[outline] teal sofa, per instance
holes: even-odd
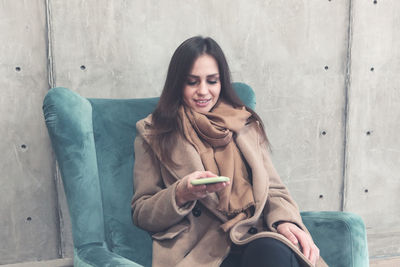
[[[158,98],[136,99],[87,99],[66,88],[52,88],[46,95],[43,106],[45,120],[62,177],[71,218],[74,247],[74,266],[151,266],[152,248],[150,235],[132,224],[130,204],[133,192],[134,141],[136,133],[135,123],[150,114],[157,104]],[[320,249],[322,256],[330,266],[351,267],[368,267],[368,254],[365,227],[361,218],[355,214],[342,212],[302,212],[303,219]],[[247,85],[240,83],[234,83],[234,87],[240,98],[251,108],[255,108],[255,98],[253,90]]]

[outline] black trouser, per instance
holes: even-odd
[[[300,266],[295,254],[290,248],[283,243],[275,239],[271,238],[261,238],[254,240],[245,246],[234,246],[228,256],[223,262],[220,266],[223,267],[298,267]]]

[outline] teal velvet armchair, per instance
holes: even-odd
[[[151,266],[152,248],[150,235],[132,224],[130,204],[133,192],[134,141],[136,133],[135,123],[150,114],[157,104],[158,98],[136,99],[87,99],[66,88],[54,88],[49,91],[44,100],[43,109],[46,123],[61,173],[71,218],[74,247],[74,266]],[[322,256],[330,266],[351,267],[361,267],[368,266],[368,254],[365,227],[361,218],[355,214],[342,212],[302,212],[302,217],[320,250]],[[251,88],[241,83],[234,83],[234,87],[240,98],[250,107],[255,108],[255,97]]]

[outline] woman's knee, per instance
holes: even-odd
[[[242,258],[242,266],[250,267],[252,266],[263,267],[267,267],[271,266],[276,267],[283,266],[288,267],[286,266],[298,267],[299,264],[295,256],[293,251],[287,246],[283,243],[278,240],[271,238],[262,238],[251,241],[246,247],[243,253]]]

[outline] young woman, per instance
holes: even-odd
[[[222,50],[214,40],[197,36],[187,40],[178,47],[171,59],[165,84],[157,107],[152,114],[137,123],[138,134],[135,143],[134,187],[135,193],[132,202],[133,220],[136,225],[152,233],[153,241],[153,266],[274,266],[325,266],[313,241],[302,221],[297,206],[282,183],[271,162],[268,152],[268,141],[260,117],[252,110],[244,105],[232,89],[229,68]],[[229,181],[209,184],[193,185],[191,181],[217,176],[230,177]]]

